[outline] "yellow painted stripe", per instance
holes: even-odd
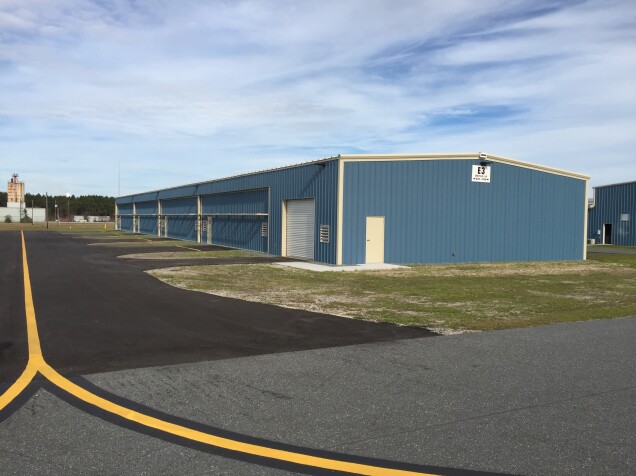
[[[422,475],[422,473],[378,467],[318,457],[246,443],[209,434],[171,423],[143,414],[111,402],[88,391],[68,380],[44,362],[40,369],[41,373],[50,381],[57,386],[83,401],[115,415],[119,416],[133,422],[193,441],[202,443],[225,449],[288,462],[320,468],[365,475],[382,475],[391,476]]]
[[[25,306],[28,338],[29,356],[30,362],[33,357],[38,357],[41,359],[42,355],[34,308],[27,257],[24,233],[21,231],[22,247],[23,269]]]
[[[0,404],[6,400],[5,405],[14,399],[28,384],[38,371],[52,383],[77,398],[100,409],[138,424],[193,441],[237,452],[324,469],[373,476],[405,476],[409,475],[436,476],[424,473],[380,467],[314,456],[242,442],[206,433],[155,418],[114,403],[92,393],[68,380],[45,362],[42,355],[38,336],[36,319],[32,296],[24,237],[22,233],[25,299],[27,326],[29,342],[29,364],[21,376],[0,399]]]
[[[26,252],[24,234],[21,230],[23,270],[23,275],[25,306],[27,321],[28,344],[29,352],[29,359],[26,367],[20,376],[0,397],[0,410],[4,409],[10,403],[26,388],[33,379],[37,373],[39,364],[43,362],[35,317],[34,310]]]
[[[29,363],[21,375],[0,397],[0,410],[2,410],[16,398],[29,384],[33,379],[37,373],[37,367]]]

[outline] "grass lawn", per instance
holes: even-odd
[[[597,251],[609,250],[614,251],[614,250],[619,251],[625,251],[636,252],[636,246],[627,246],[605,245],[588,245],[588,250]]]
[[[636,254],[602,253],[589,253],[588,256],[588,260],[598,263],[621,264],[627,266],[631,266],[632,268],[636,268]]]
[[[593,254],[586,262],[563,262],[439,265],[417,265],[409,269],[356,272],[315,272],[272,265],[235,265],[170,268],[151,271],[152,275],[174,286],[235,298],[350,317],[425,327],[438,330],[486,330],[523,327],[555,323],[636,315],[636,255],[610,254]]]

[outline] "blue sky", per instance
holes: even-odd
[[[123,194],[215,178],[346,153],[401,152],[487,152],[588,174],[596,185],[636,179],[636,4],[632,1],[424,1],[324,0],[312,2],[274,1],[168,1],[0,0],[0,184],[16,170],[32,192],[117,195],[119,167]]]

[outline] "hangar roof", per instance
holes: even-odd
[[[335,156],[294,164],[252,172],[192,183],[179,185],[160,189],[124,195],[116,198],[132,197],[141,193],[145,194],[178,188],[222,181],[242,177],[277,171],[292,168],[327,162],[336,160],[351,161],[371,161],[376,160],[381,161],[422,160],[447,160],[470,159],[480,160],[485,155],[488,161],[497,162],[569,177],[584,180],[589,180],[589,176],[578,173],[541,165],[509,158],[505,157],[477,152],[466,152],[462,153],[404,153],[382,154],[342,154]]]
[[[408,154],[342,154],[337,157],[347,160],[433,160],[472,159],[479,159],[484,156],[491,162],[498,162],[550,173],[561,175],[584,180],[590,180],[589,176],[582,174],[514,159],[495,155],[471,152],[473,153],[435,154]]]
[[[614,183],[610,184],[600,185],[593,187],[594,189],[608,187],[614,186],[625,185],[636,184],[636,181],[628,181],[626,182]]]

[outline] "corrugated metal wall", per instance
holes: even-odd
[[[212,244],[264,252],[268,252],[268,236],[262,236],[261,225],[268,222],[268,216],[252,214],[267,214],[269,206],[268,199],[268,189],[259,189],[224,193],[220,193],[201,196],[203,216],[212,215]]]
[[[142,233],[156,235],[157,233],[157,222],[158,202],[155,200],[135,203],[135,213],[138,217],[139,223],[139,232]]]
[[[237,192],[206,195],[202,197],[202,210],[204,214],[215,214],[242,213],[268,213],[268,189],[260,189],[258,190],[252,190]]]
[[[131,216],[121,216],[120,221],[121,219],[121,227],[120,229],[124,231],[128,231],[132,232],[133,224],[133,217]]]
[[[139,216],[139,229],[140,233],[150,234],[157,235],[157,228],[158,224],[156,216]]]
[[[267,223],[267,217],[259,216],[215,216],[212,221],[213,237],[213,244],[256,251],[267,252],[267,237],[261,236],[261,227],[263,222]]]
[[[183,215],[193,215],[197,214],[197,197],[186,197],[188,198],[183,198],[166,200],[162,200],[161,203],[162,215],[170,215],[174,214]]]
[[[249,210],[242,213],[269,213],[269,247],[265,247],[271,254],[280,255],[282,247],[282,202],[287,199],[316,198],[316,218],[315,261],[336,264],[337,192],[338,161],[333,160],[318,164],[311,164],[198,184],[118,198],[117,203],[120,208],[131,202],[137,203],[152,200],[162,200],[162,214],[175,214],[196,213],[196,195],[202,195],[204,203],[204,213],[238,213],[242,210]],[[258,219],[244,223],[246,227],[234,230],[244,238],[252,237],[249,242],[255,247],[250,249],[260,250],[264,243],[256,234]],[[196,232],[193,223],[180,223],[177,228],[178,235],[173,234],[173,217],[169,217],[168,235],[185,239],[196,240]],[[320,224],[330,225],[334,239],[327,243],[320,243],[318,233]],[[236,222],[229,219],[224,222],[215,219],[213,226],[219,221],[220,232],[232,230]],[[269,189],[269,204],[265,208],[262,200],[266,191],[256,189]],[[231,197],[227,192],[244,192]],[[188,226],[192,226],[192,232],[185,232]],[[213,197],[217,194],[227,194],[222,197]],[[182,197],[193,197],[184,201]],[[232,211],[221,212],[223,209]],[[228,240],[232,237],[226,234]]]
[[[599,187],[594,188],[595,198],[595,206],[589,210],[588,229],[588,238],[595,239],[597,243],[603,243],[603,224],[612,224],[612,240],[613,244],[625,246],[636,246],[636,182],[618,184]],[[621,215],[628,215],[627,220],[621,220]]]
[[[425,160],[414,161],[346,162],[344,175],[343,264],[363,263],[365,259],[365,216],[385,216],[385,261],[389,263],[425,263],[548,260],[574,260],[583,258],[586,181],[495,162],[491,164],[491,184],[471,182],[472,165],[478,164],[476,160]]]
[[[155,200],[152,201],[138,202],[134,205],[136,205],[136,215],[156,215],[158,211],[158,202]]]
[[[176,215],[168,217],[167,222],[168,231],[167,236],[170,238],[192,241],[197,241],[197,234],[195,225],[197,220],[197,216],[187,216]]]
[[[123,203],[117,203],[117,208],[120,219],[120,229],[123,231],[133,232],[133,207],[132,202]]]
[[[132,215],[133,211],[133,208],[132,203],[118,203],[118,213],[120,216],[125,215]]]

